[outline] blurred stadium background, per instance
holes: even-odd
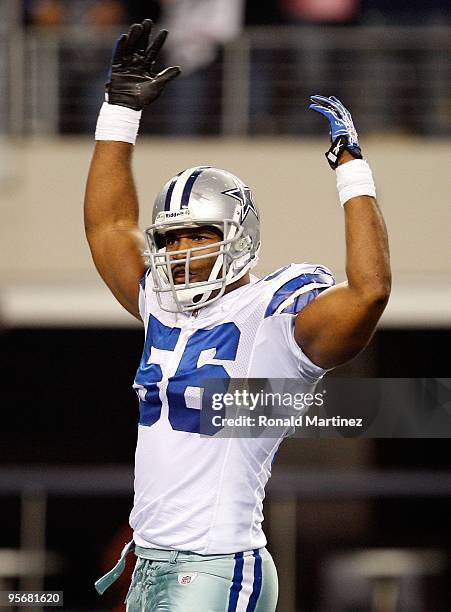
[[[83,191],[112,43],[125,24],[150,16],[171,31],[165,63],[181,63],[185,73],[146,115],[134,159],[141,200],[143,226],[149,224],[153,198],[166,179],[183,168],[204,163],[225,167],[245,179],[254,191],[263,216],[263,252],[257,273],[264,274],[287,262],[310,260],[325,264],[344,280],[343,222],[332,175],[323,156],[327,143],[324,122],[306,110],[310,93],[337,94],[351,109],[373,171],[390,234],[394,282],[392,297],[370,348],[334,376],[449,377],[451,329],[450,182],[451,111],[451,0],[247,0],[170,0],[135,2],[109,0],[0,0],[0,196],[1,200],[0,321],[2,332],[2,425],[0,429],[0,589],[63,589],[65,610],[122,610],[127,576],[100,599],[92,582],[111,566],[128,536],[127,520],[132,501],[132,464],[136,437],[137,407],[131,384],[143,341],[141,327],[119,308],[95,274],[81,224]],[[442,611],[451,609],[450,565],[451,459],[448,439],[342,439],[288,440],[279,452],[266,502],[266,533],[278,567],[281,591],[278,611]]]

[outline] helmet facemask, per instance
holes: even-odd
[[[246,240],[242,238],[243,229],[236,220],[226,219],[221,222],[211,219],[202,219],[193,224],[190,220],[183,223],[178,220],[154,224],[145,231],[146,240],[148,248],[146,252],[151,268],[154,288],[160,307],[164,310],[171,312],[181,312],[194,310],[216,301],[223,295],[228,285],[242,277],[250,266],[244,266],[238,275],[234,274],[234,262],[246,256],[242,249]],[[171,251],[167,251],[164,242],[164,233],[175,229],[200,227],[211,226],[220,231],[225,238],[206,245]],[[190,276],[190,264],[194,261],[216,258],[208,279],[191,283]],[[176,283],[173,276],[174,267],[184,265],[184,282]],[[161,298],[165,294],[170,294],[174,300],[165,300]],[[250,260],[249,253],[250,249],[247,249],[247,256]],[[206,249],[210,252],[214,248],[214,252],[205,253]]]

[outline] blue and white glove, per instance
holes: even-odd
[[[330,128],[331,146],[325,155],[331,168],[335,170],[337,168],[339,160],[344,150],[348,150],[351,155],[357,159],[362,159],[362,154],[358,140],[358,136],[350,113],[342,103],[334,96],[328,97],[315,95],[310,98],[312,102],[309,108],[325,116],[329,122]]]

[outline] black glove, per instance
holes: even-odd
[[[150,40],[153,23],[150,19],[146,19],[140,24],[135,24],[130,27],[127,34],[123,34],[118,40],[114,49],[108,82],[106,86],[108,104],[124,106],[136,110],[140,110],[146,105],[151,103],[159,97],[168,82],[179,75],[182,70],[178,67],[169,67],[157,74],[151,71],[159,52],[168,34],[167,30],[161,30],[154,39]]]

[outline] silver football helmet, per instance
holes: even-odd
[[[160,307],[168,312],[181,312],[197,309],[213,302],[223,295],[227,286],[244,276],[257,262],[260,245],[259,216],[258,210],[253,201],[250,189],[237,177],[227,171],[207,166],[200,166],[185,170],[167,182],[157,197],[154,205],[152,218],[153,224],[145,230],[148,257],[151,268],[154,288]],[[219,230],[222,238],[213,244],[166,252],[164,235],[169,230],[201,227],[211,226]],[[191,282],[189,268],[192,261],[211,257],[215,259],[209,278],[201,282]],[[185,266],[184,281],[175,285],[172,271],[175,264]],[[217,248],[213,254],[204,250]]]

